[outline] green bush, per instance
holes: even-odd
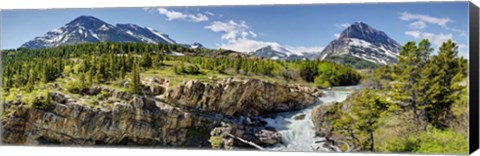
[[[436,129],[431,132],[424,133],[419,137],[421,143],[418,148],[413,151],[419,153],[423,153],[440,154],[438,153],[447,154],[468,154],[468,147],[469,143],[468,136],[461,134],[451,130],[436,130]]]
[[[223,142],[223,138],[222,140],[221,136],[211,136],[209,140],[209,143],[210,141],[212,147],[215,148],[222,148]]]
[[[70,80],[66,82],[65,87],[70,93],[79,94],[81,93],[84,88],[82,86],[78,81],[72,80]]]
[[[54,104],[53,101],[49,95],[49,93],[48,91],[44,91],[40,92],[35,91],[33,92],[24,98],[23,99],[23,100],[27,105],[37,109],[44,110],[50,110],[54,108]]]
[[[405,138],[390,138],[389,142],[388,142],[379,149],[379,151],[384,152],[410,152],[426,154],[468,154],[468,146],[469,144],[467,136],[449,129],[450,130],[442,130],[434,129],[426,132],[422,132],[415,135],[411,135]]]
[[[182,64],[182,65],[178,67],[176,66],[174,67],[175,73],[180,74],[192,74],[196,75],[197,74],[201,74],[200,68],[196,65],[190,65]]]

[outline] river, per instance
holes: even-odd
[[[301,110],[297,111],[288,112],[280,113],[263,118],[268,123],[267,125],[275,128],[282,136],[282,143],[277,144],[271,147],[266,148],[269,150],[278,151],[316,151],[315,148],[320,147],[319,151],[326,151],[325,149],[321,148],[321,144],[316,144],[315,141],[323,140],[323,138],[317,137],[315,135],[314,126],[311,119],[311,113],[312,109],[316,106],[324,103],[335,102],[341,102],[345,100],[353,91],[362,88],[358,85],[356,86],[335,87],[331,89],[323,90],[323,96],[319,98],[321,102],[319,104],[313,105]],[[296,120],[295,117],[299,118],[299,117],[304,115],[306,117],[303,119]]]

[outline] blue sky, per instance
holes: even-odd
[[[241,6],[185,7],[137,8],[69,9],[41,10],[2,10],[1,15],[1,43],[2,49],[16,48],[37,36],[41,36],[50,30],[64,25],[80,15],[89,15],[94,16],[110,24],[129,23],[150,27],[167,34],[173,39],[180,43],[188,43],[199,42],[210,48],[223,48],[244,51],[251,51],[266,45],[280,45],[294,51],[319,51],[335,38],[346,26],[359,20],[378,30],[382,30],[401,44],[411,41],[418,41],[423,38],[429,38],[436,48],[441,42],[447,39],[452,39],[460,45],[459,52],[468,57],[468,2],[438,2],[434,3],[391,3],[347,4],[286,5]]]

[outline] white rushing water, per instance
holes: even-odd
[[[323,138],[315,137],[314,126],[311,119],[311,111],[316,106],[311,106],[304,109],[297,111],[281,113],[276,114],[269,117],[263,119],[268,123],[267,125],[275,128],[282,136],[282,144],[278,144],[268,148],[268,150],[283,151],[316,151],[316,148],[320,147],[321,144],[316,144],[315,141],[323,140]],[[323,90],[324,94],[323,96],[319,98],[321,102],[320,104],[332,102],[341,102],[345,100],[350,93],[355,90],[361,87],[359,86],[350,86],[346,87],[336,87],[329,90]],[[305,115],[304,119],[295,120],[295,117],[300,117],[298,116]],[[320,151],[324,150],[323,148],[319,148]]]

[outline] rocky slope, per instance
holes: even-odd
[[[8,144],[30,145],[47,144],[78,145],[136,145],[171,147],[210,147],[209,138],[214,135],[222,136],[224,148],[230,149],[234,147],[248,147],[250,146],[228,137],[227,133],[253,142],[259,145],[271,145],[279,142],[281,136],[273,128],[265,126],[265,122],[256,117],[256,115],[302,108],[317,101],[311,93],[316,90],[294,86],[280,85],[252,79],[247,80],[229,79],[211,83],[192,81],[187,81],[176,87],[168,87],[168,80],[152,79],[144,83],[143,95],[133,95],[129,93],[105,87],[95,86],[82,92],[86,95],[99,96],[106,96],[106,103],[110,103],[111,107],[94,107],[81,104],[82,100],[56,91],[48,92],[53,102],[49,107],[40,108],[29,106],[23,101],[10,101],[4,104],[6,109],[14,109],[14,112],[2,126],[2,142]]]

